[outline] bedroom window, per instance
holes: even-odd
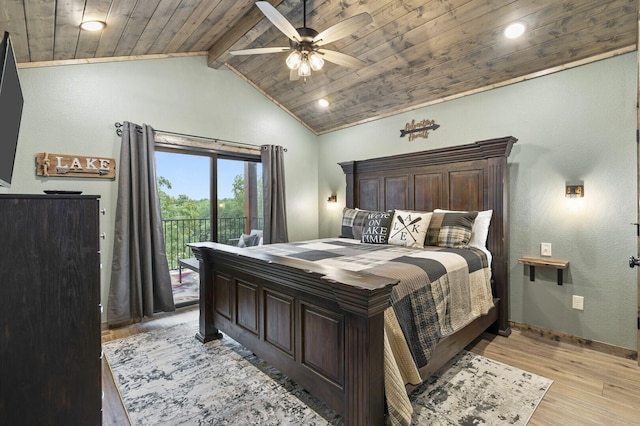
[[[252,230],[262,229],[262,187],[261,182],[262,168],[259,162],[216,153],[185,149],[175,150],[161,150],[156,147],[156,177],[160,199],[163,229],[167,258],[171,275],[175,303],[179,306],[197,302],[199,295],[199,277],[197,271],[197,264],[190,249],[186,244],[191,242],[210,241],[233,245],[238,245],[242,234],[250,234]]]

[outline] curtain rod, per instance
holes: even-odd
[[[226,144],[230,144],[235,145],[251,147],[251,148],[266,149],[262,146],[244,143],[220,139],[187,134],[175,132],[154,129],[155,132],[165,134],[184,137],[193,138]],[[117,135],[121,137],[123,124],[119,122],[115,122],[116,131]],[[137,125],[136,126],[137,129],[141,129],[141,126]],[[287,148],[283,148],[284,151],[287,152]]]

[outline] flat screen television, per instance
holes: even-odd
[[[11,185],[16,153],[20,125],[24,101],[18,74],[17,65],[9,33],[5,31],[0,48],[0,186],[4,186],[8,187]]]

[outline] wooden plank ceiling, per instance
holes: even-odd
[[[317,134],[321,134],[448,99],[532,77],[538,74],[635,50],[637,34],[637,0],[399,0],[395,1],[307,0],[307,26],[321,31],[351,16],[365,11],[373,17],[372,23],[325,47],[360,58],[367,64],[357,70],[328,63],[305,80],[291,81],[284,61],[288,53],[241,56],[230,56],[229,50],[288,45],[288,39],[268,21],[251,0],[20,0],[3,0],[0,4],[0,31],[10,31],[20,67],[47,66],[85,61],[123,60],[136,58],[208,54],[209,67],[227,66]],[[302,0],[270,0],[271,4],[296,27],[301,27],[303,20]],[[526,24],[526,33],[517,40],[505,39],[503,29],[515,20]],[[97,33],[81,31],[78,26],[84,20],[104,20],[107,28]],[[317,102],[322,97],[332,102],[327,109],[320,108]]]

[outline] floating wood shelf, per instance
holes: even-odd
[[[553,259],[547,258],[543,258],[529,257],[525,256],[518,259],[518,262],[529,266],[530,272],[530,281],[535,281],[535,266],[557,269],[558,285],[563,285],[563,270],[567,268],[569,264],[568,260]]]

